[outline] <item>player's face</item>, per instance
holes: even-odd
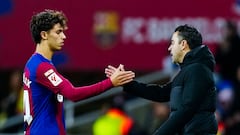
[[[64,41],[66,38],[66,36],[65,36],[63,27],[59,24],[55,24],[53,28],[48,32],[48,38],[47,36],[48,43],[50,50],[55,51],[57,51],[61,50],[62,46],[64,45]]]
[[[182,49],[183,40],[182,39],[179,35],[178,37],[178,32],[174,32],[171,39],[171,43],[168,49],[169,52],[170,50],[170,53],[172,60],[173,63],[182,63],[183,54]]]

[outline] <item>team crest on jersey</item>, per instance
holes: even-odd
[[[48,78],[50,81],[54,86],[58,86],[62,81],[62,79],[51,69],[44,73],[44,74],[47,78],[48,76]]]

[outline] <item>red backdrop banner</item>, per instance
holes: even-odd
[[[157,70],[162,68],[162,61],[168,54],[167,50],[170,37],[176,26],[188,23],[198,28],[203,35],[204,43],[208,45],[214,51],[215,45],[221,38],[221,26],[225,19],[234,19],[240,27],[240,0],[234,0],[170,0],[166,1],[154,0],[149,1],[145,0],[122,0],[118,1],[108,0],[99,0],[95,1],[89,0],[23,0],[6,0],[0,3],[0,36],[0,69],[19,68],[23,68],[27,60],[34,51],[35,45],[32,41],[29,26],[30,19],[33,14],[44,9],[52,9],[61,10],[65,13],[69,20],[68,25],[69,29],[65,32],[67,37],[63,50],[54,56],[54,63],[61,68],[65,70],[79,70],[83,71],[98,70],[103,70],[109,64],[116,65],[123,64],[128,68],[141,71]]]

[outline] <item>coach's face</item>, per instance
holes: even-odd
[[[181,36],[179,36],[178,32],[174,32],[171,38],[171,43],[168,49],[168,50],[170,53],[172,60],[173,63],[182,63],[184,55],[183,51],[185,43],[186,43],[186,39],[185,41]]]

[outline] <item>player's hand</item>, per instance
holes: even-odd
[[[135,73],[131,71],[125,71],[123,67],[123,65],[119,65],[119,66],[120,67],[116,68],[112,66],[108,66],[107,70],[105,70],[106,75],[111,79],[113,86],[119,86],[127,83],[132,81],[135,76]]]
[[[105,68],[105,73],[107,77],[111,77],[112,75],[117,69],[116,67],[110,65],[109,64],[107,68]],[[121,71],[125,71],[124,66],[125,65],[120,64],[118,68],[120,68]]]

